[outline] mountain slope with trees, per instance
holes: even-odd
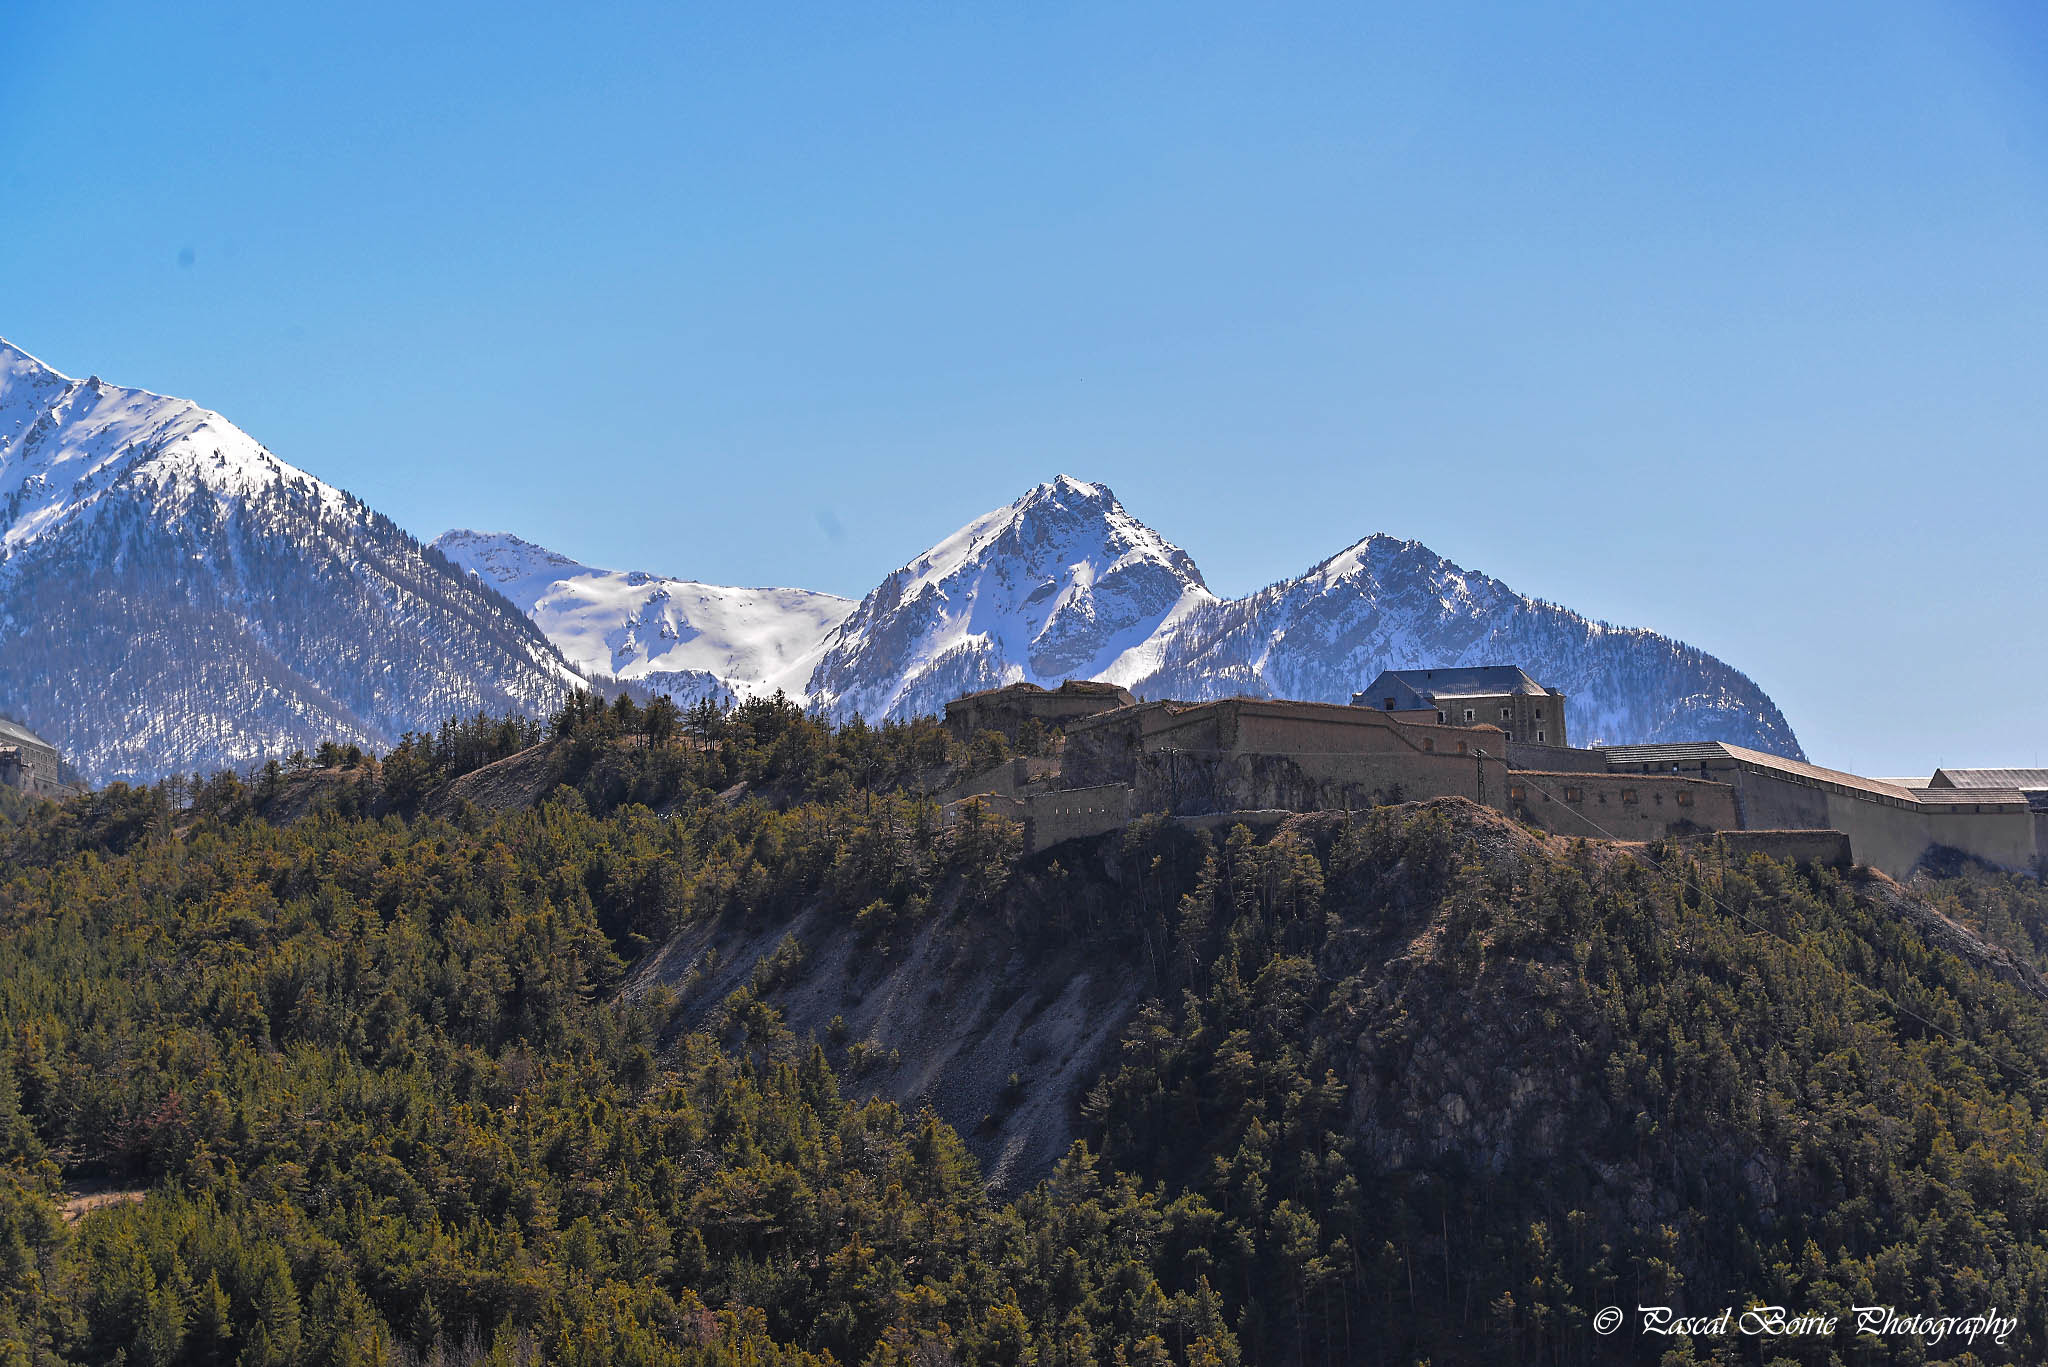
[[[2018,881],[1901,890],[1881,877],[1550,840],[1457,801],[1298,817],[1270,835],[1200,833],[1161,819],[1028,858],[1000,819],[941,821],[916,780],[950,757],[936,725],[832,728],[772,700],[684,713],[578,698],[542,739],[486,719],[411,738],[382,760],[331,748],[321,769],[98,794],[62,806],[0,800],[0,1333],[15,1361],[1092,1363],[1638,1361],[1657,1355],[1587,1328],[1602,1304],[1889,1303],[1927,1313],[2015,1313],[2021,1327],[1977,1361],[2036,1362],[2048,1348],[2048,1046],[2037,979],[1962,925],[1931,935],[1937,907],[1973,909],[1987,935],[2039,935],[2048,898]],[[1113,1055],[1059,1103],[1080,1143],[1042,1175],[991,1194],[968,1145],[980,1119],[866,1099],[877,1040],[798,1031],[777,1004],[816,988],[826,938],[885,962],[928,933],[974,939],[1054,992],[1074,953],[1116,966],[1140,988]],[[775,939],[738,985],[635,971],[678,934],[751,944],[807,914],[813,939]],[[442,790],[511,756],[546,763],[550,785],[534,806],[444,808]],[[1963,1348],[1850,1342],[1772,1344],[1790,1362],[1956,1359]],[[1668,1363],[1744,1361],[1753,1344],[1661,1343]],[[88,1187],[120,1199],[66,1223]]]

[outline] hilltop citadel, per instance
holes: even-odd
[[[1624,841],[1710,836],[1735,849],[1870,866],[1902,878],[1933,857],[1964,855],[1995,867],[2040,873],[2048,866],[2048,769],[1939,770],[1922,784],[1872,779],[1720,742],[1570,747],[1563,696],[1514,666],[1384,672],[1347,704],[1241,697],[1204,702],[1138,701],[1124,689],[1073,680],[1051,690],[1020,682],[948,702],[946,724],[963,741],[993,730],[1013,745],[1049,735],[1048,754],[1011,759],[942,793],[949,804],[973,800],[1022,821],[1031,850],[1116,829],[1140,814],[1158,812],[1206,824],[1228,818],[1257,822],[1294,811],[1348,809],[1441,796],[1462,796],[1556,834]]]
[[[1568,742],[1565,695],[1514,665],[1383,672],[1348,704],[1247,697],[1198,702],[1142,701],[1115,684],[1070,679],[1053,690],[1020,682],[959,697],[945,704],[946,727],[965,744],[994,732],[1015,754],[941,790],[936,796],[956,818],[969,801],[1020,821],[1029,851],[1118,829],[1139,815],[1161,813],[1201,826],[1273,824],[1294,812],[1344,810],[1437,797],[1463,797],[1554,834],[1624,842],[1710,837],[1732,850],[1871,867],[1901,878],[1927,863],[1966,857],[1997,868],[2048,876],[2048,768],[1939,769],[1923,782],[1869,778],[1718,741],[1574,748]],[[61,774],[58,750],[19,724],[0,720],[0,786],[55,799],[81,791]]]

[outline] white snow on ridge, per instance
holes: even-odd
[[[190,401],[107,384],[96,377],[71,380],[15,346],[0,339],[0,560],[43,536],[91,515],[109,490],[120,484],[146,486],[154,505],[171,515],[204,493],[223,505],[281,485],[291,485],[314,497],[323,512],[344,512],[353,502],[347,495],[282,461],[225,418]]]
[[[947,693],[1019,680],[1052,685],[1070,677],[1129,681],[1152,672],[1165,642],[1187,614],[1216,601],[1187,554],[1127,513],[1108,488],[1062,475],[962,527],[885,580],[843,624],[811,679],[813,696],[837,714],[882,717],[934,710]]]
[[[511,534],[460,529],[445,533],[432,544],[452,561],[481,578],[526,613],[577,668],[630,680],[674,671],[714,674],[740,696],[764,695],[779,689],[801,702],[812,669],[832,632],[856,606],[848,599],[803,589],[726,587],[647,573],[593,568]]]

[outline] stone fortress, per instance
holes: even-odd
[[[1565,696],[1512,665],[1384,672],[1346,704],[1243,697],[1204,702],[1138,701],[1122,689],[1074,680],[1050,690],[1021,682],[948,702],[946,724],[962,741],[993,730],[1015,745],[1021,735],[1052,735],[1047,755],[1009,760],[939,794],[950,805],[972,800],[1022,821],[1029,850],[1117,829],[1139,814],[1158,812],[1211,826],[1239,818],[1259,825],[1297,811],[1342,810],[1441,796],[1465,797],[1556,834],[1623,841],[1712,836],[1733,850],[1865,865],[1902,878],[1931,858],[1967,856],[1996,867],[2048,876],[2048,769],[1939,770],[1925,782],[1872,779],[1718,742],[1573,748],[1567,743]]]
[[[77,790],[60,776],[60,753],[54,746],[20,724],[0,718],[0,785],[40,797],[61,797],[70,795]]]

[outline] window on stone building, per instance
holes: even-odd
[[[1510,707],[1504,706],[1501,709],[1501,716],[1502,720],[1509,720],[1512,714]]]
[[[1394,710],[1395,706],[1395,699],[1391,697],[1384,698],[1384,710]]]
[[[1539,729],[1536,735],[1536,739],[1537,743],[1541,744],[1546,742],[1546,731]]]
[[[1434,748],[1434,742],[1433,738],[1423,738],[1422,747],[1425,752],[1433,752]]]
[[[1436,712],[1437,723],[1441,724],[1446,721],[1446,716],[1443,710],[1439,709]]]
[[[1567,802],[1578,803],[1583,801],[1583,788],[1568,786],[1564,790],[1564,797]]]
[[[1474,709],[1466,708],[1463,714],[1464,720],[1468,723],[1472,722],[1475,718],[1475,713]]]
[[[1534,708],[1534,718],[1537,720],[1543,720],[1544,715],[1542,706],[1539,705]]]
[[[1638,798],[1636,790],[1632,789],[1624,789],[1621,793],[1621,801],[1626,804],[1632,804],[1637,802]]]
[[[1510,797],[1512,801],[1519,802],[1525,800],[1525,789],[1520,785],[1511,785],[1510,790]]]
[[[1693,794],[1688,790],[1681,790],[1675,794],[1676,804],[1682,806],[1689,806],[1693,805]]]
[[[1466,742],[1461,740],[1456,743],[1456,753],[1462,755],[1466,753]]]

